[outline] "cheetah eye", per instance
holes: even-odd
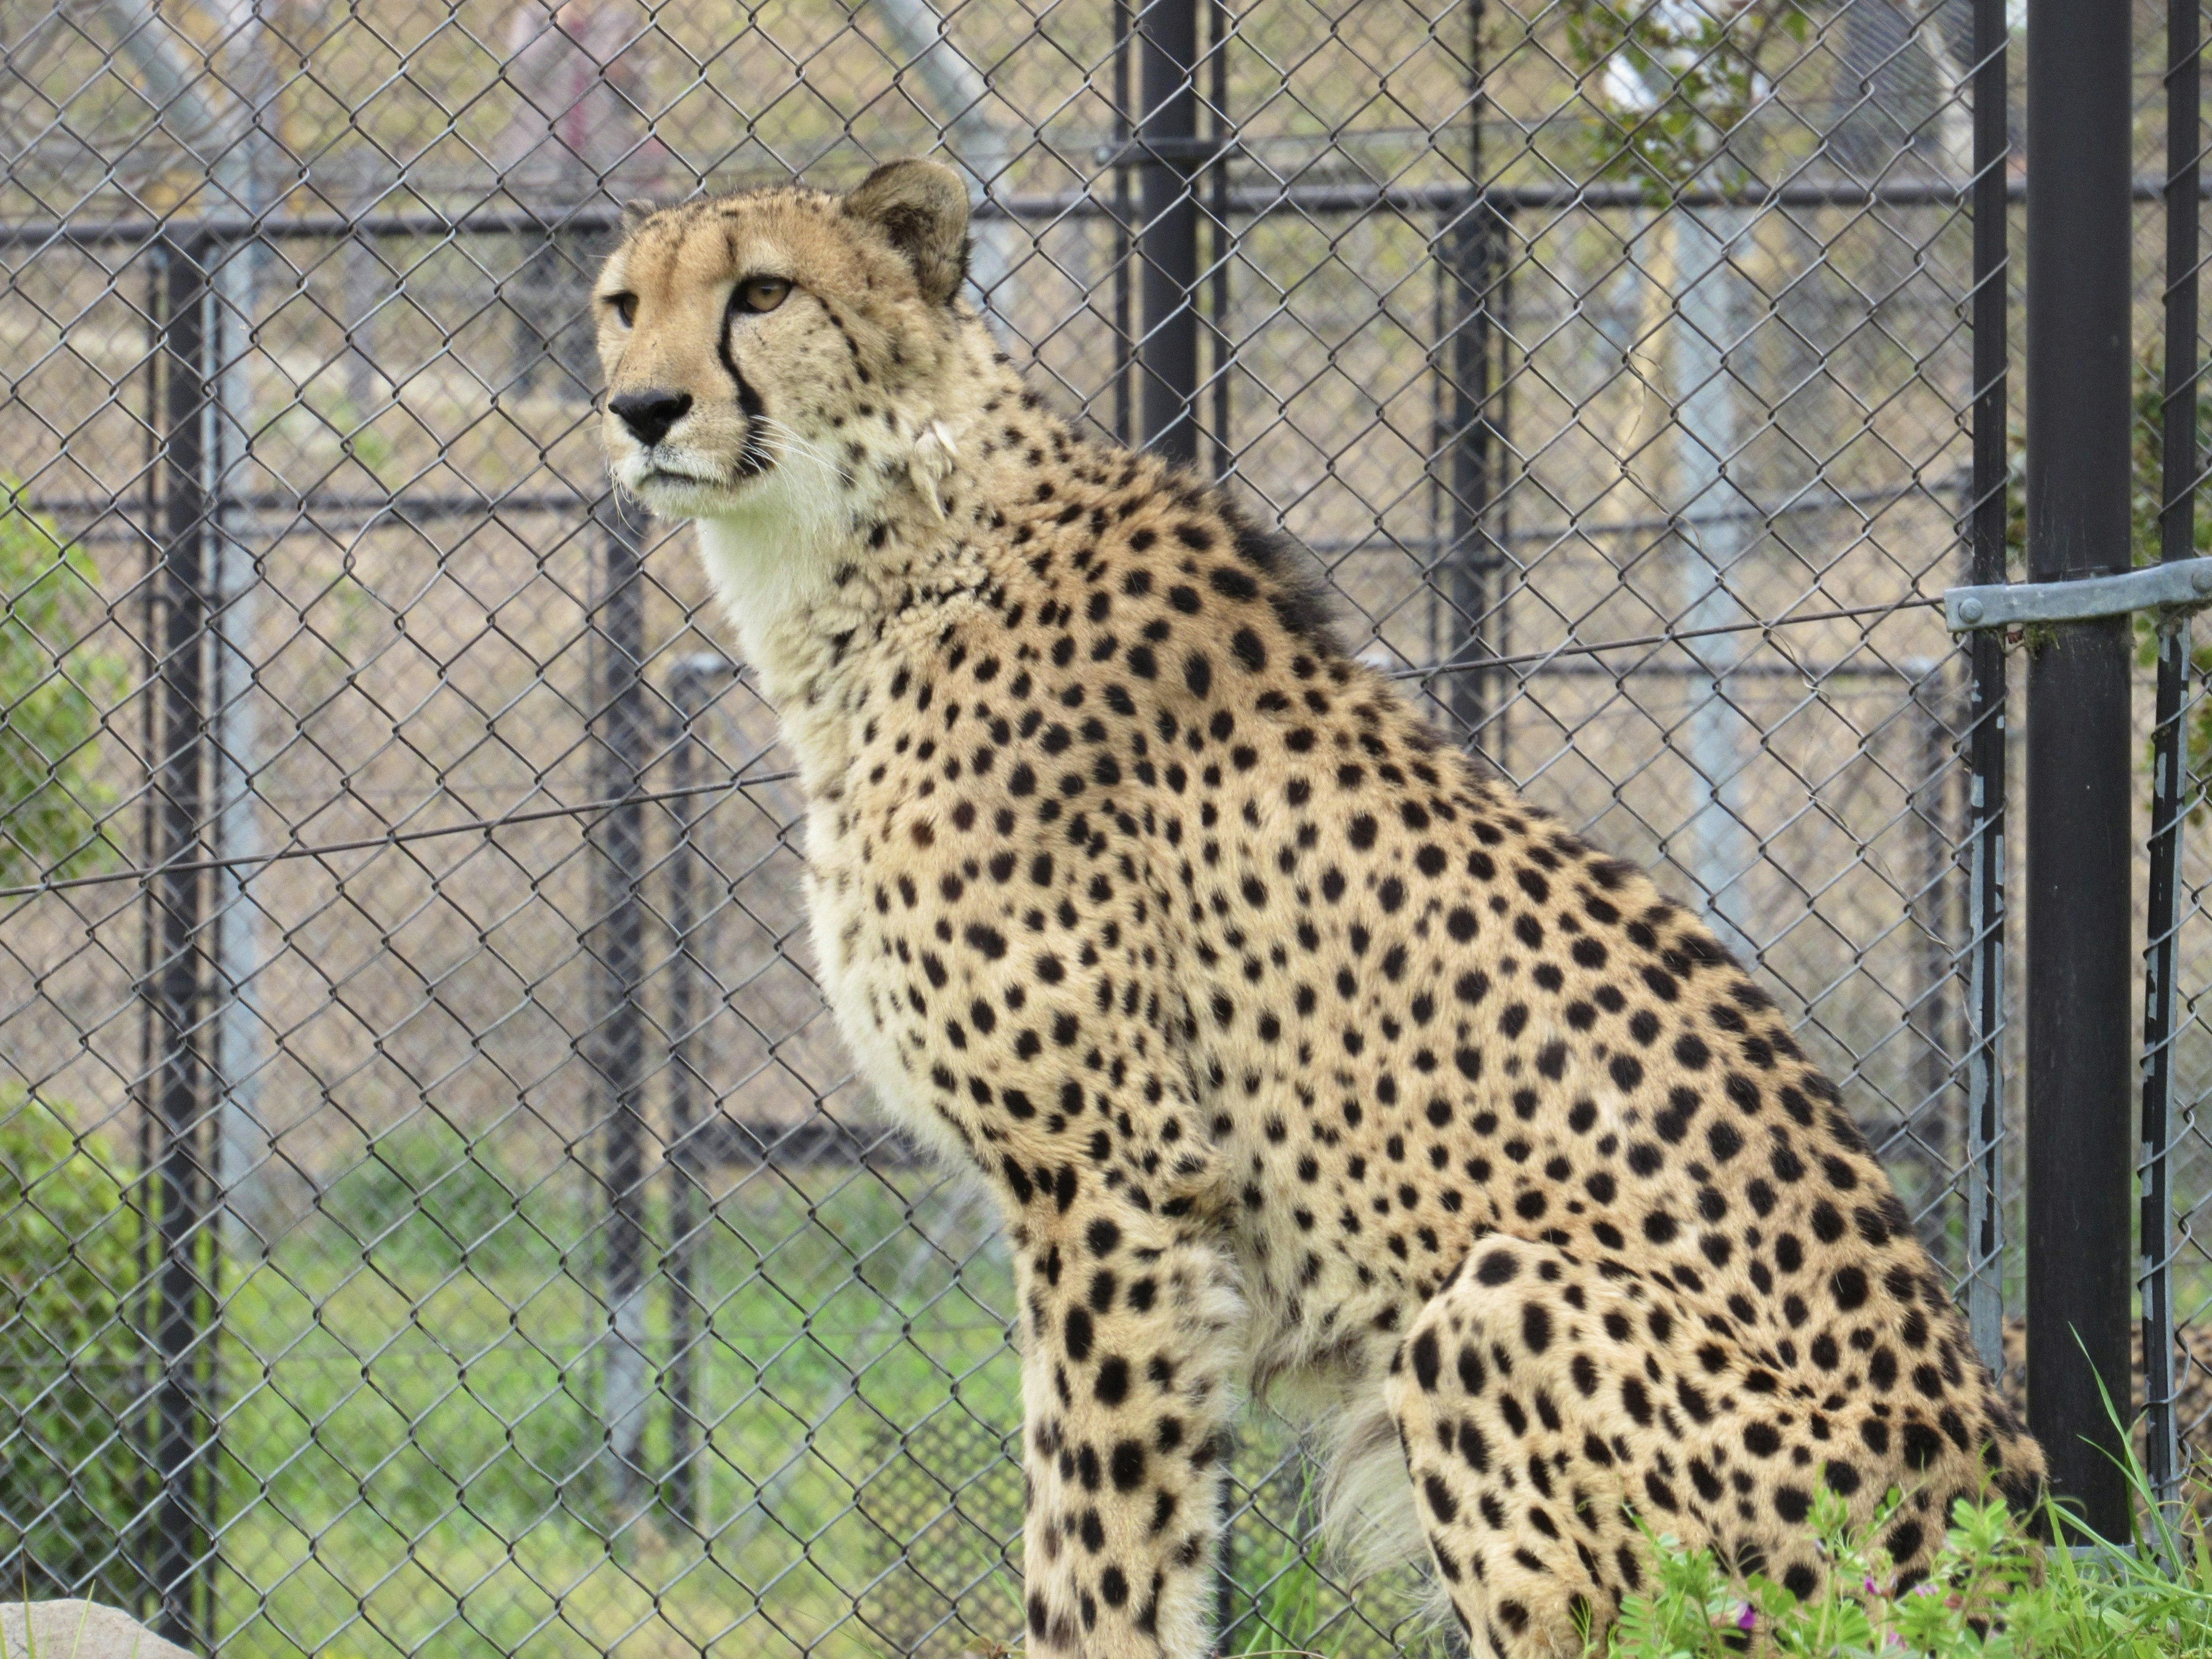
[[[628,292],[621,292],[607,296],[607,303],[612,307],[624,327],[634,326],[638,307],[638,300],[636,295]]]
[[[775,310],[787,298],[793,286],[789,280],[775,277],[757,276],[744,279],[738,285],[733,298],[738,307],[752,313],[765,313]]]

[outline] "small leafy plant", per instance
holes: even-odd
[[[0,886],[41,876],[74,874],[101,859],[108,849],[96,816],[110,798],[97,769],[102,708],[112,701],[122,683],[125,665],[115,654],[94,648],[82,635],[88,619],[100,614],[97,571],[83,551],[64,540],[52,523],[24,509],[20,486],[0,477]]]
[[[127,1200],[129,1172],[112,1170],[94,1143],[76,1133],[70,1109],[42,1100],[18,1085],[0,1081],[0,1583],[42,1596],[82,1595],[128,1605],[139,1583],[125,1540],[139,1505],[139,1462],[133,1447],[148,1355],[141,1337],[139,1216]]]
[[[1795,0],[1710,0],[1705,4],[1638,0],[1565,0],[1560,8],[1568,60],[1592,119],[1584,163],[1597,176],[1640,183],[1656,204],[1727,155],[1729,145],[1772,91],[1769,66],[1802,51],[1811,34],[1810,15]]]
[[[2053,1550],[2034,1542],[2001,1500],[1981,1505],[1960,1499],[1924,1580],[1904,1586],[1878,1542],[1899,1501],[1894,1492],[1869,1526],[1853,1529],[1844,1499],[1823,1491],[1811,1520],[1830,1573],[1824,1589],[1805,1600],[1761,1576],[1734,1582],[1708,1550],[1686,1550],[1670,1536],[1654,1535],[1655,1583],[1626,1601],[1601,1650],[1608,1659],[1717,1659],[1745,1652],[1831,1659],[2204,1659],[2212,1654],[2212,1547],[2199,1521],[2177,1524],[2150,1503],[2139,1469],[2131,1471],[2149,1523],[2133,1549],[2118,1549],[2087,1538],[2060,1510],[2045,1510],[2049,1534],[2080,1547]]]

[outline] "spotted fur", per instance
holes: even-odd
[[[1352,1532],[1421,1540],[1478,1653],[1566,1655],[1648,1576],[1637,1518],[1805,1591],[1820,1578],[1806,1516],[1823,1484],[1865,1516],[1893,1486],[1907,1498],[1885,1541],[1908,1571],[1923,1562],[1954,1495],[2035,1490],[2042,1459],[1978,1364],[1943,1286],[1852,1120],[1773,1006],[1698,921],[1434,734],[1408,700],[1333,642],[1297,562],[1189,474],[1077,434],[1026,388],[956,293],[967,210],[952,174],[915,161],[881,170],[844,198],[791,188],[701,203],[646,218],[609,261],[598,296],[613,476],[659,513],[696,520],[699,549],[804,775],[812,927],[823,987],[865,1073],[892,1113],[994,1186],[1018,1263],[1024,1371],[1028,1642],[1036,1653],[1196,1658],[1208,1650],[1223,1454],[1240,1392],[1256,1385],[1307,1407],[1338,1451],[1337,1511]],[[662,396],[687,400],[664,430],[625,416]]]

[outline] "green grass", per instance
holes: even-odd
[[[603,1196],[574,1163],[532,1182],[450,1136],[389,1136],[252,1270],[223,1286],[216,1620],[227,1656],[742,1655],[744,1659],[957,1652],[1018,1644],[1019,1369],[1006,1338],[1013,1289],[988,1209],[928,1172],[723,1171],[697,1249],[700,1529],[695,1534],[663,1503],[617,1510],[601,1450]],[[2198,1523],[2154,1532],[2139,1553],[2037,1557],[1998,1510],[1960,1511],[1929,1591],[1893,1595],[1888,1566],[1832,1502],[1816,1513],[1841,1590],[1802,1606],[1773,1584],[1734,1584],[1710,1558],[1665,1545],[1654,1591],[1632,1601],[1607,1650],[1620,1659],[1720,1659],[1748,1613],[1778,1653],[2014,1655],[2019,1659],[2212,1659],[2212,1548]],[[1375,1659],[1431,1645],[1407,1582],[1347,1589],[1321,1566],[1304,1471],[1287,1430],[1261,1413],[1241,1433],[1221,1650],[1235,1657],[1308,1653]],[[84,1341],[120,1323],[87,1289],[39,1268],[36,1226],[91,1238],[91,1212],[118,1212],[112,1182],[19,1110],[13,1161],[27,1195],[6,1212],[25,1228],[14,1331],[85,1354]],[[668,1401],[655,1395],[645,1462],[665,1471],[672,1447]],[[64,1416],[113,1422],[124,1408],[92,1394],[52,1397]],[[656,1287],[647,1349],[662,1364],[672,1348],[665,1285]],[[96,1329],[63,1328],[35,1293],[48,1285]],[[647,1230],[665,1249],[671,1218],[656,1206]],[[125,1238],[110,1276],[128,1276],[132,1252]],[[44,1533],[28,1541],[43,1563],[57,1546]]]
[[[902,1536],[952,1504],[931,1478],[930,1437],[967,1428],[990,1444],[1019,1422],[1018,1365],[1005,1340],[1010,1275],[981,1212],[963,1209],[933,1176],[753,1173],[721,1196],[698,1246],[696,1282],[708,1303],[696,1399],[708,1421],[699,1465],[701,1537],[661,1508],[619,1515],[599,1455],[599,1239],[587,1194],[546,1188],[514,1195],[499,1171],[464,1162],[418,1206],[425,1170],[371,1166],[232,1290],[224,1328],[222,1570],[218,1590],[226,1653],[884,1652],[877,1581],[894,1570]],[[648,1467],[665,1468],[670,1445],[665,1405],[649,1419]],[[1018,1616],[1011,1592],[991,1598],[959,1585],[962,1605]],[[951,1561],[956,1577],[988,1579],[992,1557]],[[985,1557],[975,1527],[940,1553]],[[663,1301],[648,1345],[657,1362],[669,1352]]]
[[[1763,1577],[1734,1582],[1709,1551],[1686,1551],[1671,1537],[1655,1537],[1656,1568],[1651,1589],[1629,1599],[1602,1647],[1607,1659],[1723,1659],[1743,1650],[1822,1659],[1887,1659],[1908,1654],[1938,1659],[2204,1659],[2212,1655],[2212,1540],[2197,1515],[2166,1516],[2153,1503],[2139,1465],[2130,1467],[2142,1529],[2127,1549],[2091,1538],[2054,1507],[2040,1517],[2044,1535],[2067,1541],[2063,1550],[2039,1546],[2000,1499],[1978,1506],[1960,1499],[1925,1581],[1903,1587],[1878,1544],[1888,1516],[1853,1529],[1843,1498],[1822,1490],[1811,1518],[1831,1571],[1822,1591],[1803,1601]]]

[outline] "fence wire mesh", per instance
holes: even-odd
[[[977,204],[976,301],[1058,406],[1123,439],[1180,449],[1322,559],[1349,638],[1524,788],[1704,912],[1794,1012],[1885,1157],[1943,1265],[1992,1317],[2017,1249],[1972,1249],[1972,1067],[1984,940],[1968,894],[1970,666],[1929,601],[1968,571],[1968,519],[2005,481],[1974,472],[1972,302],[2007,270],[1978,270],[1968,192],[2020,158],[1975,153],[1976,7],[1966,0],[1459,0],[702,6],[687,0],[471,0],[342,8],[302,0],[0,0],[0,1583],[121,1601],[210,1652],[948,1654],[1018,1637],[1018,1403],[1010,1270],[981,1202],[877,1125],[812,981],[799,895],[798,790],[680,534],[631,520],[606,495],[582,297],[624,203],[791,178],[842,184],[895,154],[941,150],[969,175]],[[1259,1409],[1234,1459],[1223,1650],[1388,1653],[1430,1642],[1404,1584],[1350,1589],[1322,1553],[1297,1439]],[[2176,1054],[2178,1306],[2212,1305],[2212,1147],[2195,1109],[2212,1085],[2206,849],[2186,850]],[[2155,174],[2160,58],[2144,48],[2145,164]]]

